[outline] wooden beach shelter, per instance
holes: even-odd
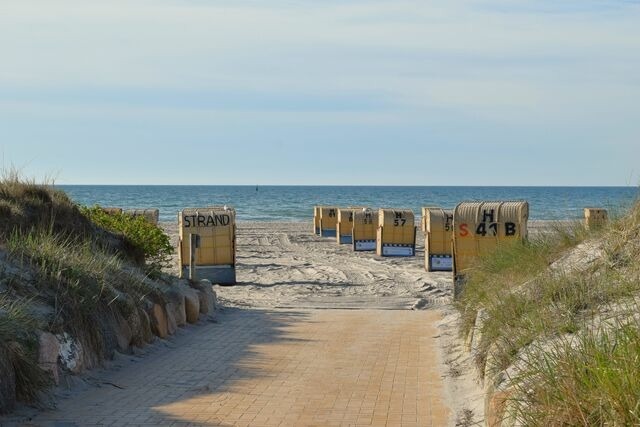
[[[354,251],[375,251],[376,249],[377,232],[379,216],[379,211],[368,208],[361,208],[354,211],[352,235],[352,243]]]
[[[421,212],[420,228],[423,233],[427,233],[427,212],[431,209],[441,209],[438,207],[422,207]]]
[[[148,209],[133,209],[125,210],[123,214],[129,215],[135,217],[140,216],[144,218],[149,222],[155,225],[157,225],[159,221],[159,209],[146,208]]]
[[[332,206],[320,206],[320,237],[330,237],[335,238],[337,233],[338,207]]]
[[[587,229],[595,229],[600,228],[606,224],[608,220],[608,210],[601,208],[585,208],[584,211],[585,225]]]
[[[336,238],[338,244],[353,244],[353,238],[354,216],[356,211],[360,211],[367,208],[361,207],[351,207],[347,208],[338,208],[338,217],[336,231]]]
[[[314,213],[313,218],[314,228],[314,234],[319,235],[320,235],[321,215],[321,206],[314,206]]]
[[[446,210],[439,208],[423,208],[423,217],[422,222],[425,228],[425,267],[427,271],[452,271],[453,267],[453,210]]]
[[[377,242],[376,253],[381,256],[414,256],[415,252],[417,227],[415,225],[415,216],[412,210],[408,209],[379,209],[379,224],[377,230]]]
[[[507,244],[512,242],[523,241],[527,236],[527,225],[529,214],[529,204],[525,201],[475,201],[459,203],[454,210],[454,224],[453,247],[454,259],[453,272],[456,279],[461,278],[480,256],[487,254],[494,250],[501,244]]]
[[[181,276],[195,280],[208,279],[213,283],[227,285],[236,283],[236,214],[234,209],[226,207],[210,207],[185,209],[179,213],[179,246],[178,251]]]

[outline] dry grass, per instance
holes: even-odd
[[[90,234],[93,228],[90,222],[80,214],[78,208],[66,194],[55,189],[51,183],[39,184],[32,180],[26,180],[20,177],[19,173],[14,170],[4,172],[0,182],[0,216],[3,220],[0,224],[0,236],[6,237],[16,229],[27,231],[37,228],[48,228],[53,232]]]
[[[0,296],[0,347],[4,348],[9,357],[9,361],[16,374],[16,395],[21,401],[31,402],[35,401],[39,392],[50,383],[48,376],[37,364],[37,338],[35,332],[40,326],[35,318],[28,313],[26,301],[22,300],[10,300],[4,296]]]
[[[77,322],[79,314],[88,322],[87,327],[91,328],[92,317],[100,307],[108,307],[115,304],[120,311],[129,312],[146,297],[152,295],[159,299],[159,292],[148,284],[140,273],[125,267],[122,260],[117,256],[98,250],[94,242],[43,232],[32,231],[26,235],[16,231],[5,244],[13,259],[17,260],[23,267],[36,273],[38,277],[37,287],[55,303],[56,312],[73,317]]]

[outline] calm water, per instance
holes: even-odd
[[[353,186],[226,186],[60,186],[79,204],[109,206],[128,208],[159,208],[162,221],[173,221],[181,208],[228,204],[236,208],[239,220],[254,221],[303,221],[311,219],[313,206],[321,204],[343,206],[357,206],[410,208],[419,216],[423,206],[437,206],[451,209],[459,202],[465,200],[527,200],[530,205],[530,215],[532,219],[570,219],[582,217],[582,208],[589,206],[607,208],[614,212],[620,212],[638,198],[637,187],[395,187]]]

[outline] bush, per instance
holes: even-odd
[[[138,216],[134,217],[123,213],[115,214],[107,213],[98,206],[92,207],[83,207],[81,210],[84,215],[97,225],[111,232],[122,234],[128,242],[143,253],[146,273],[156,277],[163,269],[169,265],[173,251],[174,250],[169,238],[159,227],[149,222],[142,217]]]

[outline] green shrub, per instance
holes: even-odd
[[[148,274],[156,277],[163,269],[169,265],[173,251],[174,250],[169,238],[159,227],[149,222],[140,216],[133,216],[125,214],[109,214],[105,212],[98,206],[90,207],[82,207],[82,213],[94,223],[103,228],[109,231],[122,234],[127,241],[142,252],[144,256],[145,268]]]

